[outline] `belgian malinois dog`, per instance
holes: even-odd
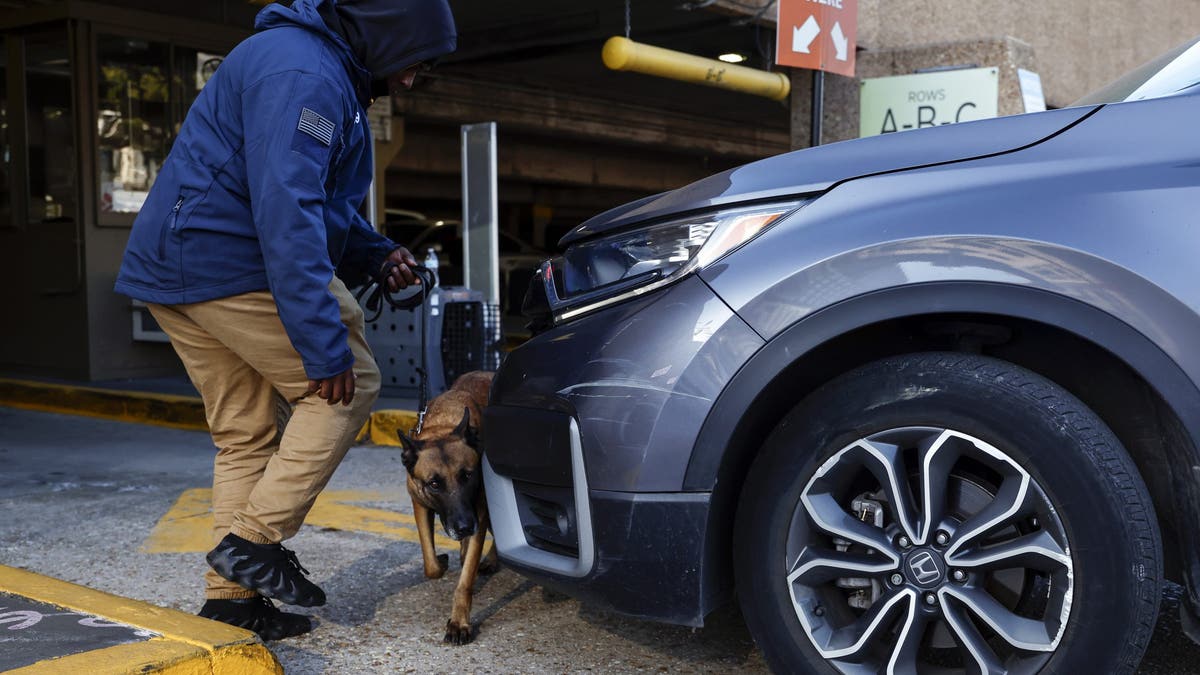
[[[411,439],[402,432],[398,434],[403,445],[402,460],[408,474],[407,487],[411,498],[422,551],[425,576],[431,579],[441,578],[448,568],[448,555],[436,554],[434,542],[434,515],[438,516],[446,533],[451,539],[461,542],[460,559],[462,570],[455,592],[451,615],[447,623],[444,641],[456,645],[467,644],[473,637],[470,615],[474,582],[478,573],[491,573],[498,564],[495,547],[482,560],[482,553],[490,524],[482,479],[479,435],[482,408],[486,406],[493,372],[473,371],[460,376],[449,390],[431,400],[421,430]]]

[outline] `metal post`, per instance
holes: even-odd
[[[812,98],[811,147],[815,147],[821,144],[823,108],[823,95],[824,71],[818,70],[813,70]]]
[[[464,125],[461,128],[462,150],[463,226],[464,256],[464,284],[471,289],[482,292],[486,302],[495,305],[499,304],[498,210],[496,122]]]
[[[367,220],[376,232],[382,232],[381,225],[379,218],[377,203],[377,188],[375,176],[377,176],[375,148],[371,147],[371,162],[372,180],[370,184],[367,199]]]

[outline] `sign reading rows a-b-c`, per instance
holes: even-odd
[[[998,68],[984,67],[865,79],[860,84],[860,136],[868,136],[990,118],[998,116]]]
[[[850,77],[854,76],[857,20],[857,0],[778,0],[776,52],[777,65],[826,71]]]

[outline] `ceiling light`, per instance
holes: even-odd
[[[742,63],[748,59],[745,55],[738,53],[725,53],[718,56],[717,58],[721,61],[729,63]]]

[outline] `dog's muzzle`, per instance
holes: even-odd
[[[449,523],[443,518],[443,526],[446,533],[453,541],[460,541],[473,535],[476,531],[476,522],[472,519],[468,520],[464,519]]]

